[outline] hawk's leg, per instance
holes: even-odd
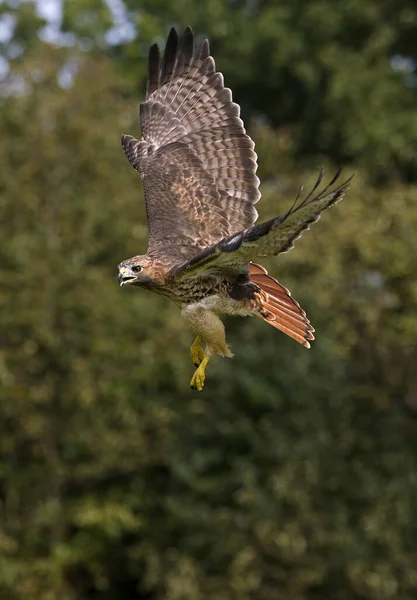
[[[182,314],[188,323],[192,331],[197,337],[191,348],[190,354],[197,367],[189,385],[200,392],[203,388],[205,379],[205,370],[210,358],[214,352],[222,356],[232,356],[226,342],[224,326],[218,316],[211,310],[206,308],[200,303],[188,305],[182,309]],[[202,351],[200,343],[205,341],[206,345],[205,352]]]
[[[205,356],[205,354],[202,348],[201,347],[202,338],[198,335],[191,346],[190,351],[191,361],[192,359],[193,364],[197,367],[200,365],[203,360]]]
[[[210,359],[210,355],[205,355],[200,364],[196,370],[190,382],[190,387],[200,392],[203,389],[205,380],[205,369]]]

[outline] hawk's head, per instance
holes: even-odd
[[[127,284],[148,288],[157,287],[159,283],[158,270],[150,257],[145,255],[141,256],[136,256],[121,262],[118,266],[118,280],[121,287]]]

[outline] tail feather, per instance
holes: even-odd
[[[305,324],[306,317],[296,313],[295,312],[281,306],[280,304],[276,303],[274,298],[269,295],[267,302],[274,310],[279,312],[281,318],[285,319],[294,324],[294,326],[301,327]]]
[[[262,311],[261,315],[263,319],[276,328],[304,346],[309,347],[310,345],[306,340],[305,335],[304,328],[295,327],[285,319],[281,319],[274,311],[274,307],[269,304],[265,302],[263,305],[263,309],[268,311],[271,314],[264,316],[264,311]]]
[[[291,296],[290,291],[269,275],[267,271],[260,265],[250,262],[249,269],[251,283],[255,284],[260,289],[257,294],[258,306],[257,315],[264,320],[290,337],[308,348],[310,347],[309,340],[314,340],[314,330],[309,321],[304,310],[300,306]]]
[[[255,280],[251,280],[261,287],[263,291],[269,295],[273,301],[273,303],[283,308],[288,310],[292,313],[294,313],[294,301],[290,294],[289,290],[283,286],[277,281],[275,286],[273,287],[269,285],[263,284],[264,277],[255,277]],[[299,307],[299,311],[296,312],[302,320],[305,316],[305,312]],[[260,283],[257,282],[261,279]]]

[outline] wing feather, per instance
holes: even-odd
[[[179,39],[177,31],[173,28],[172,28],[169,33],[164,52],[161,70],[159,83],[159,87],[163,86],[171,81],[175,68],[177,53],[178,49]]]
[[[253,224],[258,216],[254,206],[260,197],[256,155],[253,142],[245,132],[238,105],[233,103],[231,91],[224,87],[223,74],[216,72],[214,60],[210,55],[208,40],[204,40],[195,52],[193,31],[188,27],[180,39],[175,29],[170,30],[161,64],[158,46],[152,45],[149,55],[147,95],[140,107],[142,137],[140,141],[131,136],[122,136],[122,145],[129,161],[143,179],[149,227],[149,253],[175,253],[174,248],[167,248],[166,241],[167,235],[182,240],[183,247],[177,251],[179,261],[189,258],[233,233]],[[173,150],[175,144],[181,144],[181,152]]]
[[[150,96],[158,89],[159,83],[160,56],[159,48],[157,44],[151,46],[149,53],[148,66],[148,79],[147,84],[146,99]]]
[[[180,47],[176,58],[174,75],[170,82],[172,86],[172,84],[175,80],[176,77],[179,77],[186,72],[191,64],[193,58],[194,48],[194,38],[192,30],[188,27],[185,30],[180,42]]]
[[[343,197],[353,176],[332,190],[330,189],[340,176],[341,168],[325,188],[315,196],[312,195],[319,185],[323,176],[322,170],[314,187],[304,200],[299,202],[300,193],[290,209],[283,215],[262,223],[253,226],[226,238],[206,249],[196,256],[181,265],[174,267],[170,272],[169,277],[191,277],[200,276],[202,272],[211,272],[224,271],[224,269],[240,271],[251,261],[258,257],[262,257],[279,254],[292,249],[294,243],[311,224],[319,220],[321,212],[339,202]]]

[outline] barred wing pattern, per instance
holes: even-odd
[[[158,46],[152,45],[149,55],[147,99],[140,106],[142,137],[140,141],[128,135],[122,136],[122,145],[130,163],[140,174],[143,180],[149,229],[149,241],[148,256],[166,256],[172,266],[191,258],[204,249],[253,224],[258,216],[254,204],[260,199],[259,180],[256,175],[257,159],[253,141],[246,133],[239,115],[239,106],[232,102],[231,90],[224,87],[222,74],[215,71],[215,63],[209,52],[209,45],[206,39],[195,52],[193,32],[187,27],[180,41],[175,29],[171,29],[160,68],[160,56]]]
[[[293,248],[294,242],[315,222],[319,220],[322,211],[334,205],[342,199],[353,176],[329,192],[342,173],[340,168],[329,184],[317,195],[313,195],[321,183],[323,176],[323,169],[316,183],[311,191],[303,201],[298,204],[300,193],[289,211],[283,215],[262,223],[253,226],[226,238],[206,249],[196,256],[180,265],[173,267],[168,277],[175,278],[199,277],[208,273],[221,273],[225,270],[243,271],[249,262],[256,258],[280,254]]]

